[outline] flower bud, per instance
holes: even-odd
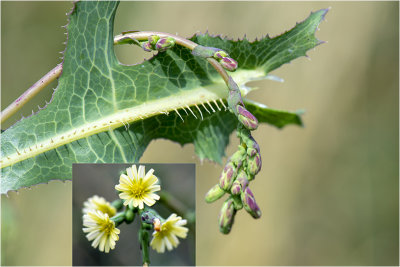
[[[232,185],[231,190],[231,194],[234,195],[239,195],[241,191],[241,185],[239,181],[237,180],[235,180]]]
[[[250,130],[254,130],[257,129],[258,125],[258,121],[257,118],[241,105],[237,105],[236,108],[237,113],[238,115],[238,119],[246,128]]]
[[[228,198],[223,204],[220,212],[219,219],[219,224],[220,232],[224,234],[228,234],[231,230],[232,226],[234,222],[234,217],[236,213],[233,202],[232,198]]]
[[[236,168],[232,162],[228,162],[225,167],[222,173],[221,174],[219,181],[219,184],[220,188],[228,192],[230,189],[233,183],[236,176]]]
[[[256,202],[253,194],[249,187],[247,187],[242,191],[241,195],[241,199],[243,204],[244,209],[255,219],[260,218],[261,214],[261,211]]]
[[[238,66],[238,62],[233,59],[229,57],[223,57],[219,62],[222,66],[225,69],[232,72],[236,70]]]
[[[230,157],[229,161],[234,163],[237,167],[237,169],[239,169],[242,163],[242,162],[245,158],[246,150],[242,147],[244,146],[239,146],[237,151]]]
[[[248,171],[250,175],[255,175],[261,170],[262,164],[261,156],[258,152],[256,155],[252,157],[248,157],[247,162],[247,171]]]
[[[220,50],[216,51],[213,55],[213,56],[215,59],[220,60],[224,58],[229,56],[226,52],[222,50]]]
[[[172,48],[175,44],[175,39],[171,37],[167,37],[165,38],[160,38],[157,42],[155,46],[155,47],[158,51],[163,52],[167,50],[168,48]]]
[[[225,191],[221,189],[219,185],[217,184],[216,184],[208,191],[205,197],[205,201],[208,203],[211,203],[221,198],[225,193]]]
[[[111,204],[116,210],[120,210],[123,206],[123,202],[125,202],[121,199],[116,199],[118,200],[114,200]]]
[[[156,35],[152,35],[148,37],[148,41],[150,44],[151,45],[155,46],[158,41],[159,41],[160,37]]]
[[[241,187],[241,191],[242,191],[248,186],[249,182],[249,178],[246,173],[245,171],[241,170],[238,174],[238,175],[235,181],[238,181],[239,182]]]
[[[135,212],[134,214],[133,210],[129,209],[127,211],[126,209],[125,216],[125,221],[126,223],[130,223],[133,222],[133,221],[135,217]]]
[[[148,42],[143,42],[141,45],[142,49],[145,51],[150,52],[152,51],[152,47],[150,43]]]
[[[141,217],[142,222],[152,225],[153,224],[153,220],[159,217],[159,215],[153,210],[149,210],[142,212]]]

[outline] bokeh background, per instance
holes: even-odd
[[[260,88],[247,96],[274,108],[294,110],[305,108],[304,128],[290,126],[281,130],[262,124],[254,134],[261,147],[263,169],[251,186],[263,213],[261,219],[255,221],[243,211],[238,214],[232,232],[226,236],[219,233],[217,221],[221,200],[213,204],[203,203],[204,194],[218,179],[222,166],[207,162],[199,163],[192,145],[181,146],[165,140],[153,141],[142,158],[141,162],[170,163],[197,163],[196,174],[197,215],[196,260],[198,265],[398,265],[399,261],[399,49],[399,2],[315,2],[122,2],[116,15],[115,34],[128,30],[157,30],[189,36],[198,31],[226,35],[232,38],[242,38],[245,33],[250,40],[268,34],[275,36],[293,27],[295,23],[306,18],[310,12],[323,8],[332,7],[316,34],[319,39],[329,41],[308,53],[311,60],[303,57],[272,72],[286,82],[262,81],[250,83]],[[2,197],[2,265],[72,265],[72,183],[54,181],[46,185],[41,185]],[[73,5],[68,2],[1,2],[1,33],[2,109],[58,63],[65,39],[64,31],[60,26],[67,23],[65,14]],[[1,127],[3,128],[31,113],[50,99],[55,83]],[[148,55],[131,46],[115,48],[121,62],[133,64]],[[233,134],[226,155],[234,153],[238,142]]]
[[[140,226],[140,219],[137,215],[131,224],[124,223],[117,227],[121,230],[115,249],[106,254],[97,249],[93,249],[82,231],[82,213],[83,203],[89,198],[95,195],[103,197],[110,202],[119,198],[114,188],[119,182],[120,174],[126,174],[126,169],[133,164],[73,164],[73,266],[127,266],[131,265],[136,266],[142,265],[142,258],[138,240],[138,233]],[[179,266],[190,266],[195,265],[195,171],[195,164],[143,164],[147,173],[150,169],[154,169],[154,175],[158,177],[161,190],[156,193],[159,195],[166,194],[174,200],[168,202],[180,211],[178,212],[170,209],[158,201],[151,208],[155,209],[165,220],[174,212],[188,222],[186,226],[189,230],[187,238],[179,239],[180,243],[178,247],[169,252],[159,253],[149,247],[149,257],[152,265]]]

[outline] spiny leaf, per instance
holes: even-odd
[[[1,134],[1,193],[57,179],[63,180],[71,179],[72,163],[98,162],[117,163],[138,161],[152,139],[165,138],[184,144],[193,143],[199,157],[221,162],[229,135],[237,125],[237,119],[223,108],[223,102],[227,95],[226,86],[213,68],[203,58],[196,58],[185,48],[177,47],[157,55],[149,60],[134,66],[119,65],[113,50],[113,22],[118,2],[92,1],[83,1],[75,4],[68,27],[68,42],[63,65],[63,72],[52,102],[47,107],[31,117],[18,122]],[[239,69],[231,75],[240,86],[255,78],[262,78],[271,70],[301,55],[319,43],[312,34],[327,11],[318,11],[284,35],[271,39],[267,38],[251,43],[247,40],[233,41],[207,35],[197,35],[191,39],[202,45],[218,47],[227,51],[239,62]],[[259,120],[280,127],[290,123],[301,125],[300,118],[292,113],[275,111],[253,103],[247,103],[248,109],[255,113]]]

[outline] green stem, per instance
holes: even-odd
[[[62,71],[62,64],[59,64],[44,76],[27,90],[11,104],[1,112],[1,123],[3,123],[9,118],[13,115],[44,88],[53,81],[61,75]]]
[[[139,233],[139,240],[141,247],[142,254],[142,258],[143,266],[147,266],[150,264],[149,253],[149,233],[147,229],[146,228],[145,223],[140,220],[141,221]],[[142,211],[139,211],[139,218],[141,218],[141,215]]]
[[[61,75],[63,66],[60,64],[53,69],[49,72],[33,85],[26,91],[4,110],[1,113],[1,123],[5,122],[9,118],[14,114],[21,108],[38,93],[51,82],[53,81]],[[161,37],[170,37],[174,38],[177,44],[187,48],[193,50],[198,44],[179,36],[167,33],[160,32],[146,31],[141,32],[132,32],[115,36],[114,39],[114,45],[124,44],[128,43],[126,39],[134,39],[140,41],[147,40],[149,36],[153,35],[157,35]],[[221,76],[228,86],[229,76],[223,67],[213,58],[207,58],[208,62],[212,65]]]

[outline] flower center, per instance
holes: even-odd
[[[101,231],[108,235],[111,233],[114,228],[113,224],[110,222],[106,223],[104,223],[102,228]]]
[[[141,185],[141,181],[138,181],[140,182],[134,184],[131,188],[131,192],[134,198],[138,199],[142,199],[145,194],[146,190],[142,184]]]

